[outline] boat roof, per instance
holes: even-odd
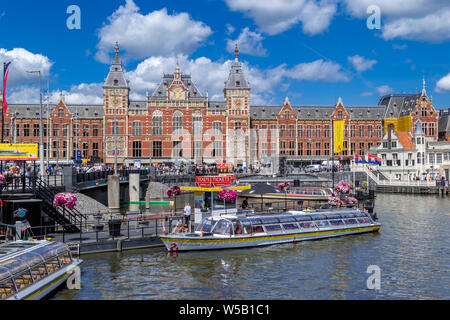
[[[232,220],[238,219],[242,221],[246,220],[250,220],[261,219],[266,223],[271,219],[278,222],[273,223],[286,222],[289,220],[295,221],[304,220],[304,221],[329,219],[350,218],[358,216],[367,216],[361,209],[353,208],[341,208],[339,209],[321,209],[306,211],[293,210],[281,213],[267,214],[259,213],[251,214],[247,213],[243,214],[230,214],[213,217],[212,216],[213,220],[227,219]]]
[[[20,241],[8,242],[0,245],[0,280],[17,273],[21,272],[31,266],[39,264],[51,258],[69,250],[67,245],[60,242],[49,241],[43,240],[45,241]]]

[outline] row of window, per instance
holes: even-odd
[[[100,126],[96,124],[90,125],[85,123],[82,127],[82,131],[81,132],[79,124],[72,124],[72,135],[75,136],[92,137],[96,137],[100,136]],[[35,123],[31,128],[31,124],[25,123],[24,125],[16,124],[16,137],[28,137],[32,136],[36,137],[40,136],[40,125]],[[69,125],[65,123],[62,127],[58,124],[53,124],[51,134],[52,137],[65,137],[68,135],[68,131]],[[47,128],[48,128],[47,124],[43,124],[43,136],[46,137],[48,132]],[[9,136],[10,132],[9,128],[5,128],[4,136]]]
[[[331,137],[331,132],[330,125],[289,125],[287,126],[283,124],[279,126],[279,131],[277,132],[277,125],[271,125],[269,130],[267,125],[261,125],[258,133],[261,138],[266,138],[270,135],[275,137],[278,132],[280,137],[302,138],[304,137],[309,138],[314,137],[327,138]],[[352,126],[345,125],[344,133],[345,137],[374,137],[381,138],[383,133],[381,125],[374,126],[372,125],[350,125]],[[253,128],[258,129],[257,124]]]
[[[246,234],[279,232],[286,231],[291,232],[297,230],[301,231],[306,230],[317,230],[340,226],[353,226],[361,224],[370,224],[371,220],[366,217],[358,217],[353,218],[312,221],[297,222],[295,221],[283,223],[264,224],[250,223],[246,221],[239,220],[232,222],[228,220],[219,220],[212,230],[213,234],[230,235],[236,234],[234,235]],[[211,232],[207,229],[211,229],[212,225],[211,223],[205,231],[205,224],[202,225],[203,232]]]
[[[190,149],[183,148],[183,141],[172,141],[172,157],[177,158],[186,157],[190,157],[191,153]],[[212,145],[211,156],[216,157],[223,157],[223,141],[214,141]],[[132,141],[132,157],[137,158],[142,157],[143,153],[143,148],[142,141]],[[162,150],[162,141],[152,141],[152,148],[151,153],[153,158],[159,158],[163,157]],[[202,141],[194,141],[194,157],[198,158],[202,157]]]
[[[318,142],[314,143],[309,142],[307,143],[299,142],[297,145],[297,150],[295,147],[295,141],[280,141],[280,149],[279,153],[287,155],[310,156],[314,155],[317,156],[325,156],[330,155],[330,143],[327,142],[325,143]],[[347,154],[354,153],[358,153],[364,156],[364,152],[372,147],[374,143],[368,142],[370,143],[360,142],[359,144],[353,143],[350,144],[351,148],[349,151],[348,146],[348,142],[344,140],[344,153],[348,150]],[[266,149],[268,145],[267,143],[262,143],[262,148],[261,152],[264,154],[269,154],[271,150],[274,154],[274,146],[270,151]]]

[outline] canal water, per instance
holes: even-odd
[[[51,298],[59,300],[91,300],[96,299],[119,300],[172,300],[176,299],[201,300],[219,299],[223,300],[274,299],[280,300],[335,299],[450,299],[450,201],[449,197],[388,194],[377,194],[375,210],[383,227],[379,233],[349,236],[322,240],[247,249],[197,252],[169,253],[163,247],[159,248],[84,256],[82,267],[82,288],[78,291],[61,290]],[[368,267],[376,265],[380,270],[380,289],[368,289],[367,280],[374,272],[367,273]]]

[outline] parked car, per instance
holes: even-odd
[[[321,172],[322,170],[322,166],[317,164],[315,165],[309,165],[305,168],[305,172]]]

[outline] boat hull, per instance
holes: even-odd
[[[377,232],[380,228],[380,224],[374,224],[369,226],[362,226],[350,228],[346,227],[337,229],[330,229],[314,230],[294,233],[272,234],[267,234],[243,236],[234,236],[225,238],[221,238],[209,236],[208,237],[175,235],[163,236],[160,237],[168,251],[181,251],[204,250],[230,249],[252,247],[286,243],[293,243],[302,241],[320,239],[347,235],[373,232]]]

